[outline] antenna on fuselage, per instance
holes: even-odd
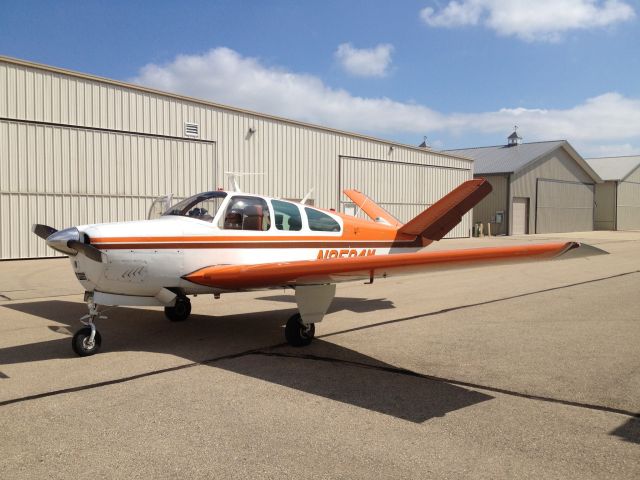
[[[314,191],[314,187],[311,187],[311,188],[307,193],[302,199],[300,202],[300,203],[304,205],[310,199],[311,195]]]
[[[249,173],[241,172],[224,172],[229,178],[230,188],[235,192],[242,192],[239,185],[238,181],[241,176],[258,175],[264,175],[264,173],[257,173],[247,172]]]

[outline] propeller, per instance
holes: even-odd
[[[71,240],[67,242],[68,247],[82,253],[90,259],[98,262],[102,262],[103,258],[102,259],[103,254],[100,250],[93,246],[76,240]]]
[[[91,260],[98,262],[103,262],[103,253],[98,249],[90,244],[80,241],[81,236],[79,230],[74,227],[59,231],[46,225],[38,224],[34,224],[32,228],[33,233],[46,240],[47,245],[55,250],[68,255],[74,256],[81,253]]]
[[[46,225],[40,224],[33,224],[32,229],[33,233],[34,233],[41,238],[46,240],[49,236],[58,231],[54,228]]]

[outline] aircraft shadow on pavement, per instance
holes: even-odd
[[[494,398],[483,393],[436,380],[401,372],[395,367],[347,348],[318,339],[312,346],[312,350],[285,348],[286,356],[279,356],[280,349],[265,355],[257,354],[237,359],[218,362],[216,367],[300,391],[416,423],[420,423],[435,417],[441,417],[450,412],[471,406]],[[314,407],[310,401],[309,407]]]
[[[640,444],[640,418],[629,418],[627,421],[612,431],[610,434],[632,443]]]
[[[309,347],[297,349],[281,345],[283,325],[290,313],[285,310],[222,316],[192,315],[189,320],[179,323],[168,322],[161,311],[120,307],[109,311],[109,319],[100,321],[104,352],[141,351],[176,355],[189,360],[314,395],[417,423],[486,401],[494,397],[470,389],[404,372],[396,367],[350,349],[318,339]],[[3,306],[63,324],[48,327],[53,331],[67,333],[58,339],[0,349],[0,365],[58,359],[81,362],[87,360],[75,357],[71,350],[69,333],[78,329],[78,318],[87,311],[83,303],[56,300],[13,304]],[[216,359],[239,352],[248,352],[235,358]]]
[[[396,308],[392,301],[384,299],[376,299],[353,297],[335,297],[327,313],[334,313],[345,310],[351,311],[355,313],[364,313]],[[269,295],[257,298],[257,300],[275,301],[279,302],[295,304],[295,299],[294,295],[285,295],[280,294],[276,295]]]

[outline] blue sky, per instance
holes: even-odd
[[[640,154],[640,6],[638,0],[528,0],[348,1],[210,1],[206,2],[130,1],[39,1],[3,2],[0,17],[0,54],[142,84],[260,111],[415,144],[425,135],[436,149],[501,144],[516,123],[526,142],[566,138],[585,156]]]

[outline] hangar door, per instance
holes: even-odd
[[[350,157],[340,157],[340,210],[349,214],[356,213],[357,217],[368,218],[357,209],[354,209],[348,198],[341,193],[345,189],[356,189],[365,194],[402,222],[406,222],[416,216],[459,185],[472,178],[471,170],[429,165]],[[469,212],[463,219],[445,238],[469,237],[471,224],[471,216]]]
[[[636,230],[640,229],[640,182],[623,181],[618,184],[617,198],[618,202],[617,225],[617,230]]]
[[[216,146],[214,142],[183,138],[47,124],[38,124],[20,121],[0,121],[0,260],[9,259],[60,256],[30,231],[33,223],[43,223],[58,229],[84,224],[144,219],[151,204],[156,197],[172,192],[176,200],[215,187]]]
[[[590,231],[594,229],[594,185],[576,182],[541,179],[537,179],[536,218],[535,233],[548,233]]]

